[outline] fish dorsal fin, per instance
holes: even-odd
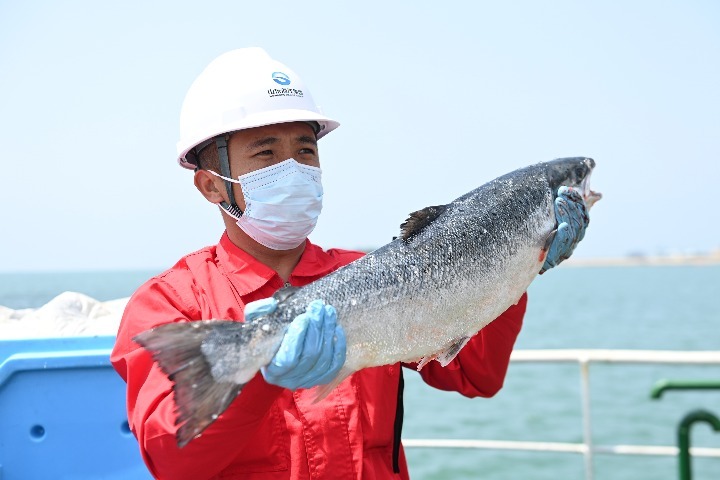
[[[429,225],[445,211],[449,207],[446,205],[439,205],[437,206],[430,206],[418,211],[412,212],[404,223],[401,224],[401,233],[400,238],[405,241],[420,233],[425,228]]]

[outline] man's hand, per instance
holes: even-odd
[[[329,383],[337,374],[345,362],[346,352],[346,341],[344,332],[341,326],[337,324],[337,314],[335,308],[319,300],[314,300],[308,306],[305,313],[298,315],[289,325],[278,351],[269,364],[260,370],[267,382],[292,390],[311,387]],[[249,321],[260,316],[273,312],[277,306],[277,301],[271,298],[249,303],[245,308],[245,320]]]
[[[558,190],[558,196],[555,200],[555,212],[558,225],[557,231],[548,251],[546,259],[540,272],[541,274],[556,266],[566,259],[570,257],[578,243],[583,239],[589,222],[589,218],[584,200],[578,190],[571,187],[561,186]]]

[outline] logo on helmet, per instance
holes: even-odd
[[[285,74],[281,72],[274,72],[273,71],[272,76],[273,81],[280,85],[289,85],[291,82],[288,76]]]

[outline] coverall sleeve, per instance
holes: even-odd
[[[129,301],[122,318],[115,346],[111,356],[113,366],[127,383],[127,404],[129,425],[138,440],[142,456],[151,473],[158,479],[203,479],[212,477],[229,465],[246,442],[251,440],[258,427],[282,389],[266,383],[260,373],[245,385],[242,392],[221,416],[197,438],[180,450],[176,445],[175,404],[173,398],[171,382],[153,361],[150,354],[131,340],[139,333],[160,324],[198,319],[199,307],[193,307],[197,302],[183,297],[168,284],[156,278],[141,287]]]
[[[452,361],[445,368],[435,361],[430,362],[423,367],[420,373],[426,383],[441,390],[456,391],[467,397],[492,397],[502,388],[509,364],[511,352],[522,325],[527,303],[527,293],[524,293],[516,305],[512,306],[472,338]],[[404,365],[411,368],[417,368],[417,363]]]

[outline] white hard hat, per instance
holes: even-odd
[[[322,137],[339,126],[339,123],[323,115],[300,77],[285,65],[272,59],[263,49],[254,47],[234,50],[221,55],[211,62],[192,84],[184,100],[180,117],[180,139],[177,144],[178,160],[182,167],[195,169],[193,154],[186,158],[193,148],[209,139],[228,132],[279,123],[302,121],[313,122],[318,125],[317,138]]]

